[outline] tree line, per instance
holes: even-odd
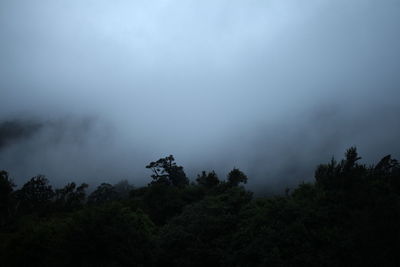
[[[229,172],[226,179],[222,179],[213,171],[202,171],[193,182],[186,175],[183,167],[178,165],[172,155],[150,163],[146,166],[152,173],[149,185],[137,188],[125,181],[114,184],[103,183],[88,195],[86,183],[78,185],[73,182],[55,190],[44,175],[39,175],[32,178],[18,189],[6,171],[0,171],[0,266],[268,266],[400,266],[400,164],[388,154],[374,165],[361,164],[356,148],[352,147],[346,151],[344,159],[338,161],[334,160],[316,167],[314,182],[301,184],[286,194],[269,197],[256,197],[243,186],[248,180],[247,174],[236,168]]]

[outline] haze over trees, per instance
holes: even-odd
[[[268,197],[256,197],[243,186],[251,178],[237,168],[229,172],[224,180],[213,171],[203,171],[191,182],[171,154],[145,166],[152,171],[151,179],[146,187],[135,187],[125,180],[113,185],[104,182],[88,195],[86,183],[80,185],[70,182],[65,187],[54,189],[47,178],[42,175],[35,176],[18,189],[6,171],[0,171],[0,266],[400,266],[400,163],[388,155],[374,165],[368,166],[362,163],[355,147],[346,150],[344,159],[338,161],[334,159],[316,167],[314,182],[301,184],[284,194]]]

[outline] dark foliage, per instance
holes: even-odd
[[[247,183],[248,178],[247,177],[243,172],[236,168],[234,168],[228,175],[228,181],[227,181],[230,186],[237,186],[241,183]]]
[[[36,212],[40,214],[47,212],[51,204],[51,201],[55,194],[47,178],[43,175],[37,175],[29,180],[20,190],[16,191],[16,196],[18,203],[18,207],[21,213],[32,213]]]
[[[0,172],[0,257],[2,266],[400,266],[400,164],[388,154],[373,167],[361,164],[356,148],[349,148],[340,162],[333,159],[328,163],[319,165],[315,172],[315,183],[302,183],[295,189],[278,196],[265,198],[256,198],[242,186],[249,178],[236,167],[228,174],[226,182],[219,180],[215,172],[203,172],[190,185],[181,165],[177,166],[172,155],[147,165],[153,172],[153,181],[146,187],[135,188],[125,180],[115,185],[103,183],[86,198],[86,184],[69,183],[65,187],[53,190],[44,176],[36,176],[15,192],[13,183],[6,172]]]
[[[89,185],[84,183],[77,187],[75,183],[73,182],[68,184],[64,187],[65,188],[55,190],[55,200],[56,210],[69,211],[71,211],[80,208],[84,204],[86,196],[86,192],[85,191],[88,186]]]
[[[220,183],[220,181],[217,175],[214,171],[208,173],[204,171],[197,177],[196,181],[198,184],[208,189],[212,188],[216,186]]]
[[[13,182],[9,177],[7,172],[3,171],[0,171],[0,227],[5,225],[12,214],[13,210],[12,209],[14,205],[13,204],[13,189],[15,186]]]
[[[118,194],[114,187],[110,184],[106,183],[103,183],[97,187],[95,191],[90,194],[88,198],[88,204],[104,204],[104,203],[113,201],[118,199]]]
[[[152,174],[153,181],[152,183],[158,184],[171,185],[179,187],[183,187],[189,184],[189,181],[184,172],[182,166],[178,166],[174,161],[175,161],[174,157],[171,155],[169,156],[158,160],[155,162],[151,162],[149,165],[145,166],[153,171],[153,176]]]

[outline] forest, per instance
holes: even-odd
[[[0,171],[0,266],[7,266],[400,266],[400,164],[388,154],[374,165],[362,164],[356,148],[352,147],[346,151],[343,159],[331,161],[316,167],[314,181],[301,183],[296,187],[274,196],[256,197],[243,186],[250,178],[236,167],[225,177],[221,178],[213,171],[202,171],[195,180],[189,180],[182,166],[178,165],[172,155],[150,163],[146,166],[152,173],[147,186],[136,187],[125,181],[114,184],[103,183],[89,194],[88,185],[71,182],[60,188],[53,188],[50,181],[43,175],[36,176],[17,188],[7,171]]]

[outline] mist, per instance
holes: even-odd
[[[366,163],[374,161],[389,153],[398,158],[400,154],[399,134],[400,36],[400,2],[363,0],[345,1],[197,1],[31,1],[5,0],[0,2],[0,122],[2,126],[14,123],[21,134],[9,138],[0,127],[0,169],[8,170],[18,185],[38,173],[45,174],[57,185],[71,180],[95,184],[129,179],[135,185],[147,184],[150,174],[144,165],[172,153],[192,179],[202,170],[215,170],[222,179],[232,167],[238,167],[249,175],[249,188],[282,188],[312,179],[316,164],[329,161],[332,156],[341,158],[345,149],[355,144]]]

